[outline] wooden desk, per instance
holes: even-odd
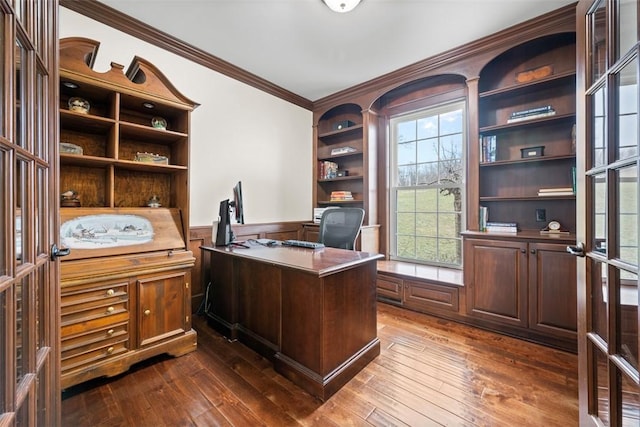
[[[317,250],[277,246],[273,247],[251,246],[251,248],[202,247],[203,253],[211,256],[210,280],[212,284],[209,293],[207,315],[209,324],[230,339],[237,339],[271,360],[276,371],[324,402],[381,352],[377,335],[376,312],[376,261],[382,255],[331,248]]]

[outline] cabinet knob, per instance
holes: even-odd
[[[108,289],[110,290],[107,290],[106,295],[109,296],[113,296],[115,293],[116,292],[112,289]]]
[[[521,251],[520,249],[521,253],[524,253],[522,254],[526,253],[526,249],[521,249]]]
[[[114,333],[114,329],[110,329],[105,333],[109,336],[112,336]]]
[[[146,316],[149,316],[151,313],[152,312],[148,309],[147,308],[144,312],[145,317]]]
[[[116,309],[112,306],[111,306],[107,308],[107,312],[108,314],[112,314],[115,310]]]
[[[531,249],[530,253],[531,251],[531,254],[535,254],[536,252],[536,250],[535,249]]]
[[[114,347],[112,346],[107,349],[107,354],[112,354],[114,351]]]

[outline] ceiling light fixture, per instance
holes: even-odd
[[[322,0],[331,10],[336,12],[343,13],[348,12],[352,10],[359,4],[361,0]]]

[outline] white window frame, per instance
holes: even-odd
[[[397,255],[397,198],[398,190],[397,173],[398,163],[396,123],[438,115],[462,109],[462,142],[461,165],[462,171],[461,182],[456,185],[444,185],[440,183],[429,185],[415,185],[408,187],[400,187],[404,189],[412,189],[437,188],[456,187],[460,188],[462,203],[460,214],[461,218],[460,231],[466,230],[466,209],[467,205],[466,196],[467,155],[467,107],[464,98],[453,101],[406,113],[391,116],[389,120],[389,175],[388,179],[389,185],[389,240],[390,244],[389,253],[391,259],[396,260],[462,269],[462,235],[456,236],[460,245],[460,264],[445,263],[434,260],[427,260],[415,258],[404,258]],[[443,238],[436,233],[437,239]],[[441,160],[438,153],[438,162]]]

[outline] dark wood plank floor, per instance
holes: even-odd
[[[275,372],[271,364],[238,342],[229,342],[209,328],[203,318],[194,318],[194,326],[198,332],[198,350],[179,358],[160,357],[135,366],[126,374],[110,379],[100,379],[66,390],[62,397],[62,426],[151,426],[426,426],[437,425],[460,426],[578,426],[577,379],[577,356],[545,347],[386,305],[378,304],[378,334],[381,341],[381,355],[325,403],[313,398]]]

